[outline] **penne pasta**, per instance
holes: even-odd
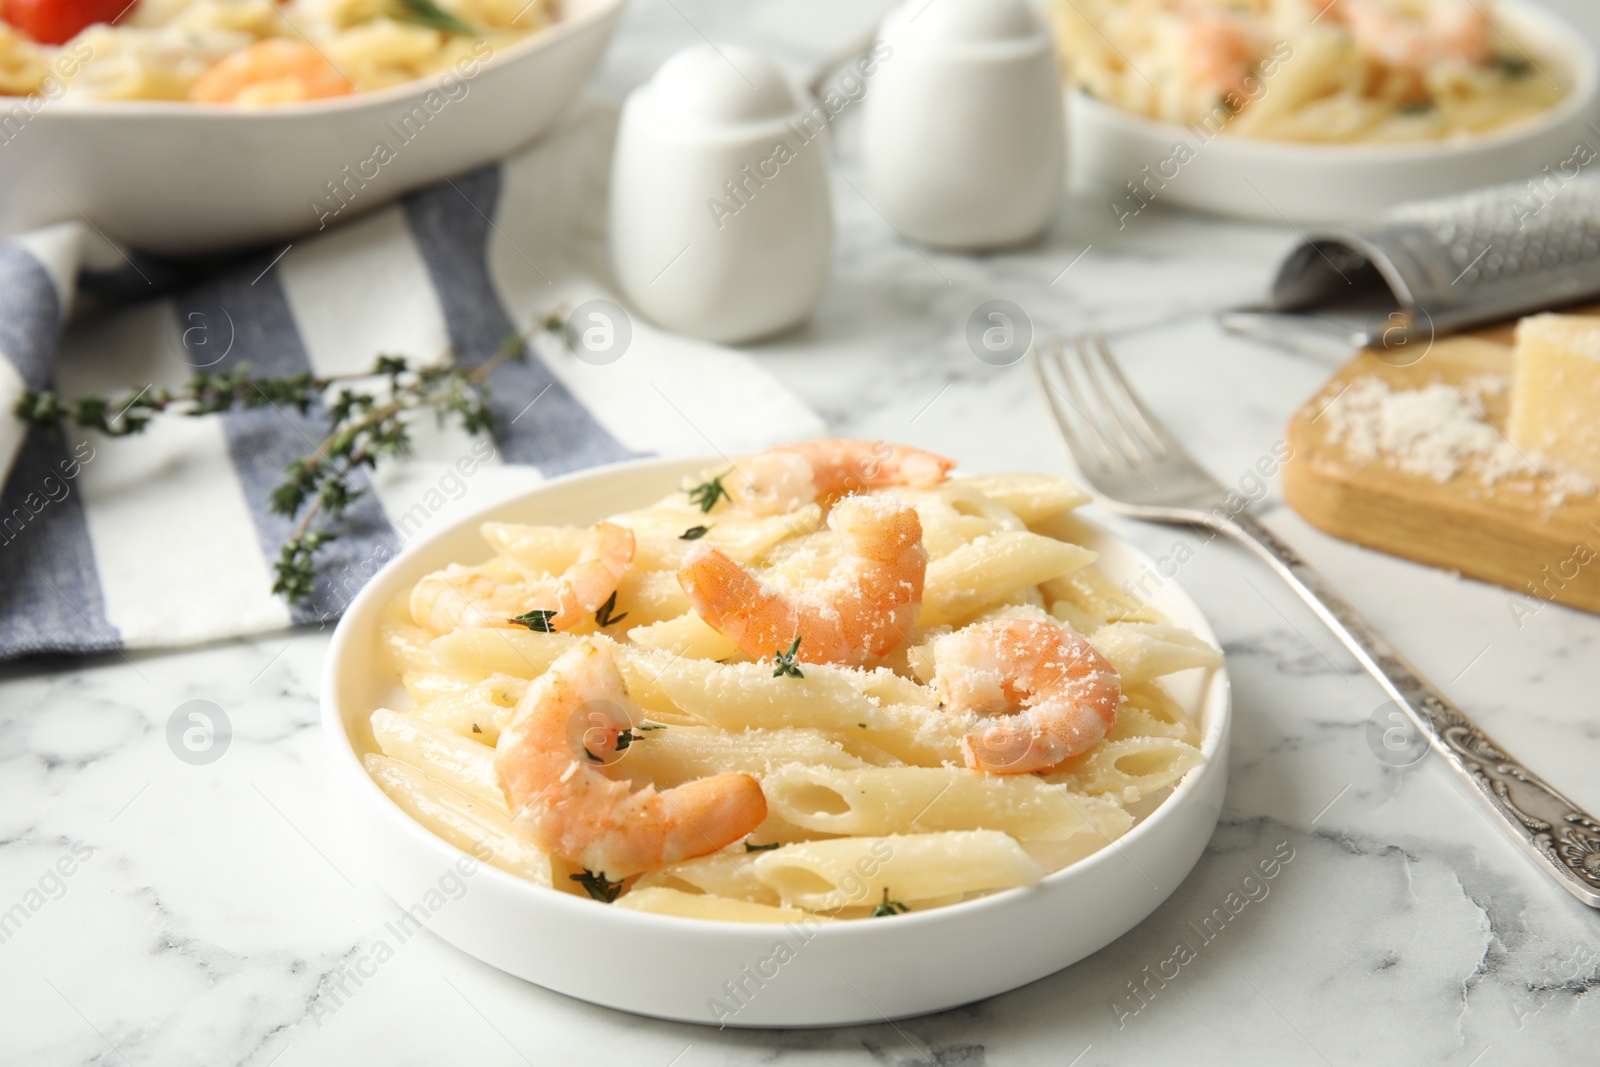
[[[454,791],[411,765],[384,755],[368,754],[363,758],[365,768],[387,795],[414,820],[453,846],[484,859],[493,866],[542,885],[554,885],[552,858],[525,841],[516,831],[503,809],[497,810]]]
[[[544,673],[558,656],[576,643],[576,637],[566,634],[492,628],[459,629],[439,637],[429,645],[436,662],[445,669],[478,677],[501,674],[530,679]]]
[[[765,852],[748,852],[739,844],[728,849],[667,865],[640,875],[634,886],[641,888],[669,888],[687,892],[703,893],[723,898],[768,905],[779,905],[778,894],[754,875],[754,863]]]
[[[1122,589],[1095,565],[1100,533],[1071,514],[1087,497],[1069,482],[1042,475],[985,475],[873,490],[894,506],[853,506],[837,530],[826,525],[833,489],[773,514],[771,499],[716,489],[726,470],[658,503],[605,520],[632,530],[632,539],[596,527],[487,523],[480,529],[493,558],[441,577],[471,588],[457,604],[436,578],[420,600],[431,623],[456,627],[437,635],[410,619],[408,594],[389,604],[378,642],[414,706],[373,710],[368,773],[418,823],[460,848],[488,848],[498,866],[558,890],[661,916],[752,923],[846,920],[940,907],[986,893],[1028,885],[1117,841],[1202,762],[1198,724],[1159,679],[1221,662],[1221,653]],[[1089,701],[1106,735],[1075,742],[1073,759],[1024,767],[991,762],[967,740],[992,715],[1066,715],[1059,701]],[[1032,649],[1077,649],[1087,639],[1118,675],[1096,674],[1092,699],[1040,674]],[[886,609],[839,584],[845,564],[870,588],[874,530],[886,515],[899,525]],[[677,573],[698,542],[722,549],[766,591],[739,586],[737,574],[696,585],[692,602]],[[910,553],[908,508],[915,510],[927,559],[920,603],[904,595],[922,558]],[[755,597],[748,620],[705,599],[717,582]],[[808,647],[756,649],[801,620]],[[580,604],[523,610],[559,582]],[[511,820],[499,773],[528,817]],[[741,642],[712,627],[694,605]]]
[[[558,575],[570,568],[579,558],[588,535],[588,531],[580,527],[558,527],[489,522],[480,527],[481,536],[524,578],[537,579]]]
[[[923,529],[923,541],[930,558],[937,561],[974,540],[999,532],[1025,530],[1025,523],[1005,507],[973,488],[952,481],[937,489],[898,490],[895,497],[916,510]]]
[[[774,677],[771,665],[754,663],[722,664],[697,659],[679,659],[666,666],[654,680],[675,706],[704,723],[725,730],[811,726],[835,732],[860,733],[885,724],[873,701],[850,684],[842,670],[807,663],[802,677]]]
[[[1081,633],[1090,634],[1105,623],[1122,621],[1160,623],[1164,621],[1160,613],[1126,590],[1114,584],[1095,566],[1088,566],[1065,576],[1040,583],[1039,592],[1052,613],[1071,624]]]
[[[633,570],[624,575],[618,587],[615,611],[619,622],[625,622],[631,630],[681,617],[690,611],[690,604],[673,572],[661,570]]]
[[[1108,739],[1115,740],[1128,736],[1141,735],[1172,737],[1197,746],[1199,742],[1198,729],[1181,706],[1168,694],[1158,680],[1123,687],[1124,703],[1119,710],[1117,726],[1108,734]]]
[[[728,731],[706,726],[672,726],[646,732],[629,746],[618,767],[631,777],[666,788],[731,770],[763,777],[786,765],[796,763],[827,768],[867,767],[869,762],[846,751],[840,743],[817,729],[802,728],[758,729]]]
[[[479,683],[479,679],[472,675],[440,670],[435,663],[435,670],[409,670],[402,673],[402,683],[409,697],[420,704],[448,694],[463,692]]]
[[[976,540],[929,564],[921,610],[917,620],[919,626],[927,627],[952,624],[970,619],[1017,590],[1066,575],[1093,562],[1097,556],[1087,549],[1026,531],[1006,531]]]
[[[753,865],[753,873],[788,905],[833,912],[852,906],[870,906],[884,897],[909,904],[974,892],[984,892],[1037,883],[1044,871],[1012,837],[996,831],[980,830],[872,837],[850,837],[788,845],[760,856]]]
[[[1202,761],[1200,750],[1175,738],[1143,736],[1104,742],[1088,754],[1066,762],[1060,769],[1045,776],[1046,781],[1063,784],[1074,790],[1090,794],[1106,794],[1129,804],[1174,784]]]
[[[410,713],[422,720],[491,746],[498,742],[499,733],[527,688],[528,680],[505,675],[493,675],[468,687],[454,692],[447,692],[417,705]]]
[[[1064,479],[1038,474],[1014,473],[972,476],[951,480],[951,486],[970,489],[1006,509],[1031,528],[1041,521],[1072,510],[1090,502],[1091,498],[1084,490]]]
[[[639,647],[691,659],[717,661],[738,655],[737,647],[694,614],[687,613],[679,617],[628,630],[628,639]]]
[[[999,776],[953,767],[834,768],[793,765],[774,770],[761,781],[770,809],[795,826],[824,833],[858,836],[878,836],[907,830],[921,833],[952,830],[999,830],[1019,839],[1060,840],[1093,831],[1093,825],[1062,787],[1049,785],[1033,775]]]
[[[425,770],[426,774],[465,796],[505,815],[510,815],[494,770],[494,748],[466,738],[453,731],[413,716],[387,709],[378,709],[370,719],[376,743],[385,755]]]
[[[1054,0],[1044,8],[1053,18],[1062,72],[1071,90],[1091,95],[1099,104],[1194,131],[1199,146],[1218,136],[1320,144],[1396,145],[1431,153],[1486,132],[1538,121],[1574,90],[1562,76],[1535,76],[1549,65],[1561,69],[1549,42],[1493,3],[1402,0],[1369,0],[1341,7],[1319,0],[1194,0],[1180,5],[1164,0]],[[1135,210],[1145,202],[1129,196]]]
[[[716,546],[736,561],[749,565],[761,562],[774,547],[786,540],[822,529],[824,517],[821,507],[813,504],[790,513],[768,517],[743,519],[724,516],[712,520],[697,508],[661,508],[621,515],[612,520],[633,529],[637,540],[636,564],[643,568],[676,572],[695,543],[701,541]],[[696,536],[686,537],[692,530]]]
[[[403,674],[411,670],[426,671],[436,669],[437,665],[432,656],[429,645],[433,634],[412,622],[406,601],[407,597],[403,594],[391,600],[379,625],[378,642],[382,655],[393,671]]]
[[[1101,628],[1089,637],[1092,644],[1116,670],[1125,685],[1134,685],[1186,669],[1219,667],[1223,661],[1221,652],[1190,631],[1164,623],[1112,623]]]

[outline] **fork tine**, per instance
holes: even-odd
[[[1081,474],[1102,504],[1119,513],[1165,521],[1190,522],[1223,496],[1226,490],[1178,444],[1132,390],[1102,336],[1091,334],[1070,338],[1070,350],[1054,339],[1027,353],[1059,431]]]
[[[1100,450],[1091,448],[1079,433],[1080,417],[1071,410],[1071,404],[1052,381],[1036,348],[1030,348],[1028,354],[1039,386],[1051,410],[1057,427],[1070,452],[1081,467],[1087,467],[1093,463],[1105,467],[1107,462]],[[1063,354],[1059,343],[1051,339],[1047,346],[1056,365],[1056,373],[1064,377]]]
[[[1083,466],[1085,460],[1092,460],[1103,473],[1136,469],[1136,459],[1109,433],[1100,405],[1090,402],[1082,384],[1088,373],[1084,364],[1085,356],[1077,338],[1073,338],[1073,350],[1066,349],[1058,342],[1052,341],[1049,346],[1054,358],[1055,372],[1062,384],[1057,387],[1046,380],[1046,388],[1053,394],[1050,399],[1058,420],[1072,424],[1077,444],[1074,454]]]
[[[1104,436],[1091,413],[1092,407],[1085,404],[1083,395],[1072,371],[1072,361],[1068,350],[1059,344],[1054,344],[1054,353],[1064,392],[1061,397],[1077,414],[1100,459],[1102,467],[1110,466],[1113,461],[1112,451],[1106,447],[1111,444]]]
[[[1099,401],[1099,410],[1120,440],[1131,463],[1142,453],[1158,458],[1161,453],[1157,445],[1146,436],[1129,416],[1124,398],[1125,392],[1114,398],[1105,385],[1106,374],[1100,367],[1108,354],[1103,339],[1098,333],[1074,336],[1073,345],[1078,354],[1083,375],[1088,381]]]
[[[1108,422],[1103,409],[1108,406],[1103,399],[1101,404],[1089,403],[1078,383],[1080,379],[1093,383],[1088,364],[1088,356],[1081,337],[1073,337],[1072,344],[1076,359],[1070,358],[1057,345],[1062,377],[1072,395],[1071,400],[1082,420],[1092,432],[1100,448],[1106,469],[1122,466],[1136,469],[1138,448],[1134,447],[1131,452],[1117,441],[1107,429]],[[1117,421],[1114,415],[1109,421],[1110,427],[1117,428]]]
[[[1100,333],[1093,333],[1090,338],[1100,358],[1099,363],[1108,376],[1113,388],[1123,401],[1121,408],[1124,418],[1133,424],[1142,434],[1158,458],[1170,452],[1182,452],[1181,447],[1129,385],[1108,345]]]

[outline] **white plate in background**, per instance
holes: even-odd
[[[1569,90],[1567,96],[1546,112],[1505,128],[1457,138],[1389,144],[1353,143],[1318,144],[1218,134],[1206,142],[1191,128],[1134,114],[1074,90],[1068,91],[1069,169],[1074,187],[1105,197],[1107,217],[1132,226],[1142,205],[1125,183],[1140,185],[1139,196],[1154,206],[1189,208],[1232,217],[1271,222],[1350,222],[1373,216],[1395,205],[1533,177],[1548,165],[1555,172],[1581,141],[1600,152],[1600,131],[1591,127],[1600,93],[1600,59],[1575,28],[1553,13],[1526,0],[1498,0],[1497,15],[1555,63],[1548,73]],[[1194,157],[1179,166],[1172,163],[1178,143],[1188,146]],[[1160,180],[1146,185],[1146,168]]]
[[[618,22],[625,0],[560,0],[561,19],[550,28],[498,50],[473,76],[442,86],[444,74],[346,97],[261,108],[201,105],[180,101],[124,100],[108,101],[48,100],[0,145],[0,237],[83,216],[106,234],[142,251],[171,255],[195,254],[275,241],[365,213],[411,190],[497,159],[540,134],[575,96],[600,58]],[[378,142],[388,145],[393,158],[376,164]],[[345,188],[343,201],[330,191],[330,182]]]

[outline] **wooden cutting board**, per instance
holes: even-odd
[[[1341,445],[1329,442],[1331,419],[1322,418],[1327,406],[1355,380],[1371,375],[1383,379],[1392,390],[1415,389],[1437,381],[1462,386],[1485,375],[1511,376],[1512,324],[1436,342],[1418,362],[1402,367],[1364,350],[1342,368],[1292,419],[1287,436],[1294,457],[1284,465],[1283,486],[1287,502],[1313,526],[1342,539],[1502,586],[1522,595],[1508,598],[1508,609],[1518,625],[1549,601],[1600,614],[1600,498],[1570,496],[1558,504],[1529,477],[1485,485],[1479,475],[1460,471],[1446,483],[1401,470],[1385,458],[1362,464]],[[1490,423],[1504,430],[1510,391],[1484,398],[1482,410]]]

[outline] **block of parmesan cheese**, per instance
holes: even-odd
[[[1512,442],[1525,453],[1565,466],[1600,481],[1600,317],[1542,314],[1520,320],[1515,333],[1515,370],[1507,432]]]

